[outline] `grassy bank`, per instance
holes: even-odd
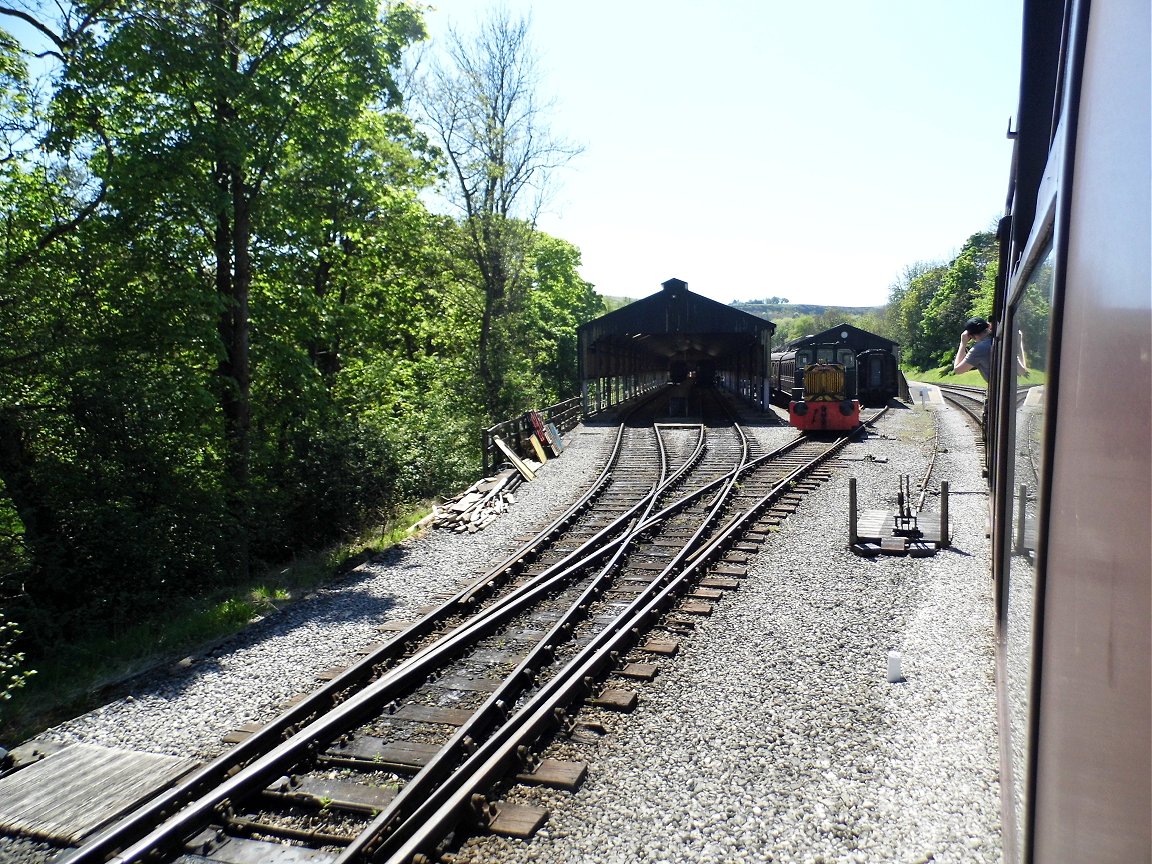
[[[168,608],[163,616],[141,621],[114,638],[95,635],[66,644],[52,645],[22,666],[33,672],[22,687],[9,693],[11,698],[0,702],[0,745],[10,747],[53,725],[97,707],[135,676],[200,652],[236,634],[264,616],[304,596],[409,536],[408,528],[430,511],[426,506],[403,512],[369,537],[297,558],[290,563],[267,569],[249,584],[237,585],[207,597],[191,598]]]
[[[972,370],[959,375],[952,374],[950,366],[938,369],[920,370],[903,369],[906,380],[934,384],[980,387],[987,387],[986,383],[978,371]],[[1019,386],[1030,385],[1036,385],[1045,383],[1046,377],[1044,373],[1033,370],[1027,375],[1017,377]]]

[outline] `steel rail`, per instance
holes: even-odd
[[[243,766],[233,750],[228,770],[239,771],[220,786],[195,800],[196,789],[203,786],[207,777],[217,777],[223,760],[216,760],[162,801],[156,800],[59,860],[71,862],[94,860],[123,849],[114,861],[136,860],[157,845],[167,845],[175,837],[188,837],[191,823],[207,821],[215,810],[225,808],[232,796],[266,786],[268,781],[280,775],[282,766],[291,762],[296,747],[332,738],[356,719],[379,709],[406,682],[427,672],[427,667],[443,660],[453,649],[464,650],[466,634],[475,637],[491,630],[555,584],[612,551],[619,556],[627,544],[627,537],[605,541],[610,531],[630,521],[636,527],[626,536],[632,536],[681,510],[707,492],[718,480],[706,485],[665,507],[656,517],[634,519],[635,513],[647,502],[644,517],[648,517],[658,493],[668,490],[701,456],[705,442],[702,434],[693,457],[607,528],[597,534],[561,562],[554,565],[516,592],[513,600],[501,599],[499,606],[507,611],[499,613],[488,610],[448,638],[401,663],[386,675],[321,719],[307,723],[294,735]],[[257,736],[263,742],[289,731],[292,725],[281,721]],[[345,674],[323,689],[326,693],[343,692],[350,680]],[[308,719],[309,713],[300,708],[288,714],[291,720]],[[155,828],[157,819],[183,806],[182,810]],[[523,557],[521,549],[503,565]],[[146,834],[129,848],[123,845]],[[457,601],[447,601],[442,608],[453,606]],[[742,434],[745,455],[748,440]],[[379,651],[370,658],[379,663]],[[602,548],[585,555],[598,544]],[[623,426],[617,433],[618,444]]]
[[[577,622],[585,618],[592,603],[600,597],[614,580],[621,561],[642,533],[634,530],[620,543],[608,561],[502,683],[404,787],[359,835],[342,854],[345,859],[355,859],[377,837],[385,835],[406,819],[451,775],[474,748],[476,742],[490,735],[496,725],[508,719],[507,706],[513,704],[536,684],[538,672],[551,662],[559,646],[570,641]],[[698,532],[688,540],[669,566],[673,565],[697,545]],[[637,521],[650,527],[656,523],[649,518],[658,496],[652,496],[648,509]],[[739,468],[747,461],[747,438],[742,432]],[[704,430],[701,426],[697,454],[705,439]],[[713,519],[716,508],[714,504],[708,519]],[[727,484],[734,482],[734,474]]]
[[[815,457],[787,474],[752,506],[733,518],[680,569],[687,552],[668,565],[657,579],[598,634],[581,654],[569,661],[564,670],[540,688],[517,712],[518,723],[510,721],[477,748],[460,769],[461,780],[454,788],[442,787],[432,792],[414,813],[387,837],[377,839],[364,834],[336,858],[334,864],[347,864],[369,854],[374,861],[409,862],[428,852],[454,829],[476,803],[475,797],[499,780],[520,760],[523,746],[558,727],[568,706],[589,692],[595,679],[617,661],[629,640],[635,641],[647,621],[655,620],[678,597],[689,578],[721,555],[733,537],[744,531],[746,525],[795,481],[840,450],[860,432],[856,430],[834,442]],[[718,500],[709,515],[717,515],[722,501]],[[726,484],[730,491],[733,477]]]
[[[613,552],[624,540],[619,537],[609,539],[612,532],[636,521],[636,511],[645,509],[660,494],[684,476],[704,451],[704,438],[701,434],[691,459],[617,518],[563,558],[488,609],[483,610],[445,638],[417,652],[317,719],[310,716],[319,702],[310,700],[310,712],[298,705],[256,734],[265,748],[246,760],[218,758],[169,794],[152,799],[141,808],[57,860],[62,864],[108,860],[123,862],[138,860],[157,846],[169,845],[175,836],[187,836],[193,823],[201,823],[232,797],[263,786],[281,774],[285,765],[294,764],[294,754],[319,741],[331,740],[356,721],[377,711],[417,678],[426,678],[435,666],[464,652],[471,641],[489,632],[539,599],[557,583]],[[321,689],[324,695],[344,692],[350,675],[345,673]],[[285,715],[305,724],[286,740],[275,741],[276,737],[290,732],[293,724],[285,722]],[[669,514],[689,504],[691,495],[665,509]],[[246,748],[246,755],[257,749],[253,743]],[[356,667],[367,668],[372,664],[362,661]],[[394,645],[403,633],[385,645]],[[454,604],[454,600],[441,605],[441,609]]]
[[[364,845],[402,823],[446,780],[451,777],[479,740],[483,740],[508,718],[507,706],[515,704],[536,682],[539,671],[550,663],[560,645],[568,641],[576,623],[584,618],[592,601],[599,595],[638,535],[631,531],[625,541],[617,544],[615,550],[597,574],[502,682],[394,797],[346,847],[345,856],[358,857]],[[667,486],[668,457],[663,438],[658,431],[656,435],[661,457],[660,487]],[[659,495],[649,495],[645,511],[636,518],[641,522],[647,521]],[[701,425],[691,462],[702,452],[706,432]],[[687,463],[676,473],[683,473]]]
[[[444,621],[461,610],[477,603],[480,588],[493,589],[495,580],[530,556],[592,504],[604,491],[620,458],[624,427],[622,422],[618,427],[610,455],[602,471],[582,496],[529,541],[488,571],[472,585],[465,587],[313,692],[305,699],[289,707],[260,729],[201,767],[177,785],[154,797],[132,813],[88,839],[79,847],[58,857],[57,864],[71,864],[99,860],[146,833],[165,817],[220,783],[225,777],[269,752],[294,728],[306,723],[317,714],[329,710],[349,688],[359,687],[375,673],[379,665],[403,655],[412,640],[425,637]],[[608,526],[580,548],[601,540],[613,526]]]

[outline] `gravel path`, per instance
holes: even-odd
[[[651,684],[642,685],[640,708],[629,716],[611,716],[612,732],[583,755],[593,763],[587,782],[574,794],[517,789],[518,797],[556,803],[545,830],[529,843],[490,837],[471,841],[460,852],[464,862],[634,862],[1000,862],[991,596],[984,528],[986,501],[971,437],[954,411],[933,409],[941,423],[942,449],[931,485],[950,480],[954,548],[930,558],[857,558],[846,549],[847,477],[857,476],[862,508],[891,507],[900,472],[920,481],[932,450],[932,410],[898,411],[852,453],[889,461],[854,462],[814,493],[764,546],[738,595],[722,601]],[[562,457],[546,464],[537,481],[520,486],[515,507],[476,536],[431,532],[259,624],[186,668],[141,681],[134,695],[47,731],[43,738],[206,758],[221,752],[221,735],[245,723],[270,719],[289,697],[314,687],[316,673],[350,659],[358,648],[377,640],[380,619],[413,617],[429,597],[481,572],[577,496],[599,470],[615,427],[580,426]],[[888,650],[902,651],[905,683],[889,684],[885,677]],[[764,425],[755,430],[766,450],[791,435],[786,427]],[[20,844],[0,843],[0,860],[37,860]]]

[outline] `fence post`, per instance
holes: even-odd
[[[949,485],[948,481],[941,481],[940,490],[941,547],[946,548],[950,547],[949,511]]]
[[[1026,508],[1028,492],[1028,487],[1022,484],[1019,488],[1017,506],[1017,523],[1015,536],[1014,553],[1019,554],[1025,551],[1025,532]]]
[[[857,545],[859,539],[858,535],[857,508],[857,490],[855,477],[849,477],[849,547],[853,547]]]

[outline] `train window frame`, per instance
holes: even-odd
[[[1028,829],[1034,794],[1033,784],[1036,711],[1039,698],[1040,670],[1036,660],[1043,634],[1037,618],[1043,599],[1043,560],[1040,554],[1042,525],[1047,517],[1048,454],[1053,427],[1048,404],[1043,404],[1038,423],[1033,404],[1019,402],[1017,387],[1005,386],[999,403],[1003,410],[998,439],[1003,458],[998,496],[1002,543],[995,552],[1002,668],[1001,697],[1007,730],[1002,758],[1006,764],[1005,779],[1011,778],[1006,803],[1014,818],[1013,830],[1006,832],[1006,844],[1013,847],[1007,861],[1026,861]],[[1060,326],[1055,294],[1062,289],[1056,267],[1059,253],[1053,217],[1037,231],[1026,260],[1011,284],[1010,299],[1005,308],[1005,331],[1002,335],[1001,373],[1014,382],[1020,342],[1018,335],[1028,319],[1023,306],[1031,301],[1028,289],[1048,283],[1044,298],[1049,303],[1043,326],[1046,344],[1040,350],[1046,377],[1051,365],[1053,332]],[[1025,457],[1037,472],[1035,483],[1020,483],[1026,478]],[[1040,450],[1039,470],[1032,458],[1036,448]],[[1029,522],[1033,546],[1027,544]]]
[[[1051,248],[1056,244],[1055,230],[1058,186],[1054,183],[1050,186],[1046,183],[1038,197],[1038,204],[1042,202],[1043,214],[1037,222],[1037,227],[1030,234],[1011,279],[1005,308],[1009,310],[1019,303],[1031,282],[1033,272],[1047,258]],[[1048,165],[1052,166],[1053,158],[1062,159],[1062,152],[1058,153],[1054,149],[1050,154]]]
[[[1014,381],[1017,351],[1017,320],[1027,293],[1042,265],[1052,263],[1046,356],[1046,378],[1040,446],[1042,461],[1034,511],[1035,551],[1032,558],[1027,653],[1030,659],[1025,687],[1026,701],[1021,712],[1013,705],[1009,680],[1011,581],[1017,493],[1015,462],[1019,436],[1014,387],[1000,386],[997,400],[996,509],[994,520],[1000,526],[994,546],[993,565],[997,589],[997,617],[1001,716],[1010,730],[1001,740],[1002,780],[1012,788],[1005,791],[1004,851],[1006,864],[1024,864],[1031,861],[1035,812],[1036,752],[1042,675],[1043,617],[1039,614],[1045,601],[1047,524],[1049,516],[1048,488],[1054,439],[1060,353],[1057,337],[1062,327],[1068,237],[1066,233],[1068,198],[1061,191],[1071,189],[1071,143],[1067,141],[1065,121],[1061,118],[1051,142],[1036,197],[1035,220],[1005,287],[1003,311],[1004,330],[997,370]]]

